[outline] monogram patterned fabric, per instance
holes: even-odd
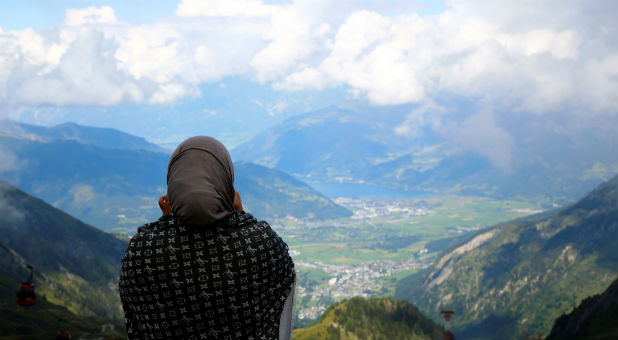
[[[139,233],[132,238],[122,261],[122,271],[119,283],[120,293],[127,323],[128,339],[277,339],[280,316],[286,299],[291,291],[295,279],[294,264],[288,253],[288,247],[266,222],[259,222],[248,213],[235,212],[210,226],[196,227],[187,225],[171,214],[162,217],[156,222],[144,225],[138,229]]]

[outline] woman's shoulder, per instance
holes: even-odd
[[[217,222],[217,226],[221,228],[233,228],[250,226],[255,225],[259,223],[255,217],[251,214],[243,211],[233,211],[225,217]]]
[[[243,233],[274,233],[269,223],[262,220],[258,220],[250,213],[242,211],[235,211],[219,221],[216,226],[216,230],[220,232],[230,232],[239,230]]]
[[[189,233],[202,233],[211,234],[215,233],[237,231],[235,230],[258,232],[271,232],[272,228],[268,222],[262,220],[258,220],[250,213],[242,211],[234,211],[218,221],[210,225],[197,226],[189,225],[181,218],[172,214],[168,214],[161,217],[156,221],[144,224],[138,228],[138,233],[133,237],[143,237],[147,235],[150,237],[161,234],[166,235],[188,232]]]
[[[146,234],[156,233],[172,228],[178,228],[184,223],[172,214],[168,214],[162,216],[156,221],[144,224],[138,228],[138,232],[135,236],[142,236]]]

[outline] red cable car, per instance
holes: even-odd
[[[27,266],[30,268],[30,276],[28,280],[19,285],[16,295],[16,300],[19,306],[25,307],[32,306],[36,304],[36,295],[34,289],[35,285],[32,283],[33,271],[33,267],[30,265]]]
[[[57,335],[56,340],[71,340],[71,337],[69,332],[67,331],[58,331]]]
[[[59,329],[57,333],[56,340],[71,340],[71,337],[69,332],[65,330],[63,331],[61,327],[60,326],[62,321],[65,321],[61,318],[58,318],[57,321],[57,328]]]

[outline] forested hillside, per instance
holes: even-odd
[[[510,223],[485,230],[466,242],[444,253],[433,267],[399,281],[395,297],[405,299],[418,306],[420,310],[429,315],[434,315],[442,308],[454,309],[457,313],[453,320],[454,333],[461,338],[498,339],[523,337],[524,333],[535,334],[539,333],[548,334],[556,318],[569,311],[587,297],[602,292],[616,277],[618,265],[618,253],[615,248],[618,237],[618,211],[617,196],[618,178],[614,177],[594,190],[583,199],[556,212],[551,216]]]
[[[66,124],[51,128],[14,124],[19,131],[14,133],[5,133],[0,129],[0,147],[10,151],[14,164],[7,165],[2,173],[2,179],[90,224],[107,231],[131,234],[142,224],[153,221],[161,215],[156,200],[166,192],[166,177],[169,155],[142,139],[116,130],[86,127],[73,124]],[[280,171],[248,163],[237,163],[235,173],[235,185],[248,209],[259,218],[268,220],[277,217],[291,216],[297,218],[323,219],[345,217],[352,213],[322,195],[306,184]]]
[[[40,338],[44,334],[55,334],[58,317],[66,320],[63,324],[85,334],[100,333],[102,323],[112,323],[117,331],[123,332],[123,315],[117,290],[117,283],[122,255],[127,246],[126,242],[84,223],[34,197],[28,195],[5,182],[0,182],[0,231],[2,235],[0,254],[1,281],[0,292],[0,312],[2,316],[0,324],[0,334],[9,336],[18,334],[31,338]],[[35,267],[34,280],[38,303],[32,307],[18,307],[15,301],[15,293],[19,284],[28,278],[27,263]],[[115,336],[115,331],[108,336]]]
[[[366,299],[357,297],[333,304],[326,310],[316,324],[303,329],[294,330],[293,340],[312,340],[364,339],[368,340],[389,339],[405,340],[410,339],[442,339],[443,330],[422,314],[413,306],[406,302],[383,298]]]

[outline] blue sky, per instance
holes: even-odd
[[[159,18],[172,15],[178,5],[178,1],[162,0],[156,1],[138,0],[116,1],[85,0],[61,1],[48,1],[44,0],[32,1],[18,1],[2,0],[0,3],[0,17],[1,27],[5,30],[20,30],[28,28],[39,29],[48,29],[61,25],[64,21],[66,10],[73,8],[79,8],[107,6],[112,7],[118,20],[135,24],[146,24],[155,22]]]
[[[78,8],[108,6],[112,7],[118,20],[135,24],[147,24],[156,22],[160,18],[172,16],[178,6],[179,0],[159,0],[155,1],[141,0],[110,1],[100,0],[76,0],[68,1],[64,0],[51,2],[47,0],[28,1],[21,1],[1,0],[0,5],[0,21],[4,30],[19,30],[28,28],[39,29],[48,29],[62,24],[67,9]],[[445,4],[441,1],[429,0],[414,1],[416,11],[422,15],[435,14],[445,9]],[[271,1],[263,1],[268,4],[286,3],[284,1]],[[391,1],[392,7],[403,1]]]
[[[564,126],[599,125],[614,121],[618,110],[618,48],[615,43],[618,34],[616,1],[511,1],[489,2],[478,0],[414,1],[297,0],[293,1],[227,0],[137,1],[0,1],[0,117],[36,124],[53,125],[67,121],[117,128],[168,146],[194,134],[212,134],[232,147],[290,116],[330,106],[381,108],[396,107],[411,111],[392,132],[406,138],[427,127],[447,135],[456,130],[469,148],[497,161],[514,143],[511,124],[538,121]],[[472,103],[476,110],[458,112],[445,104],[444,97]]]

